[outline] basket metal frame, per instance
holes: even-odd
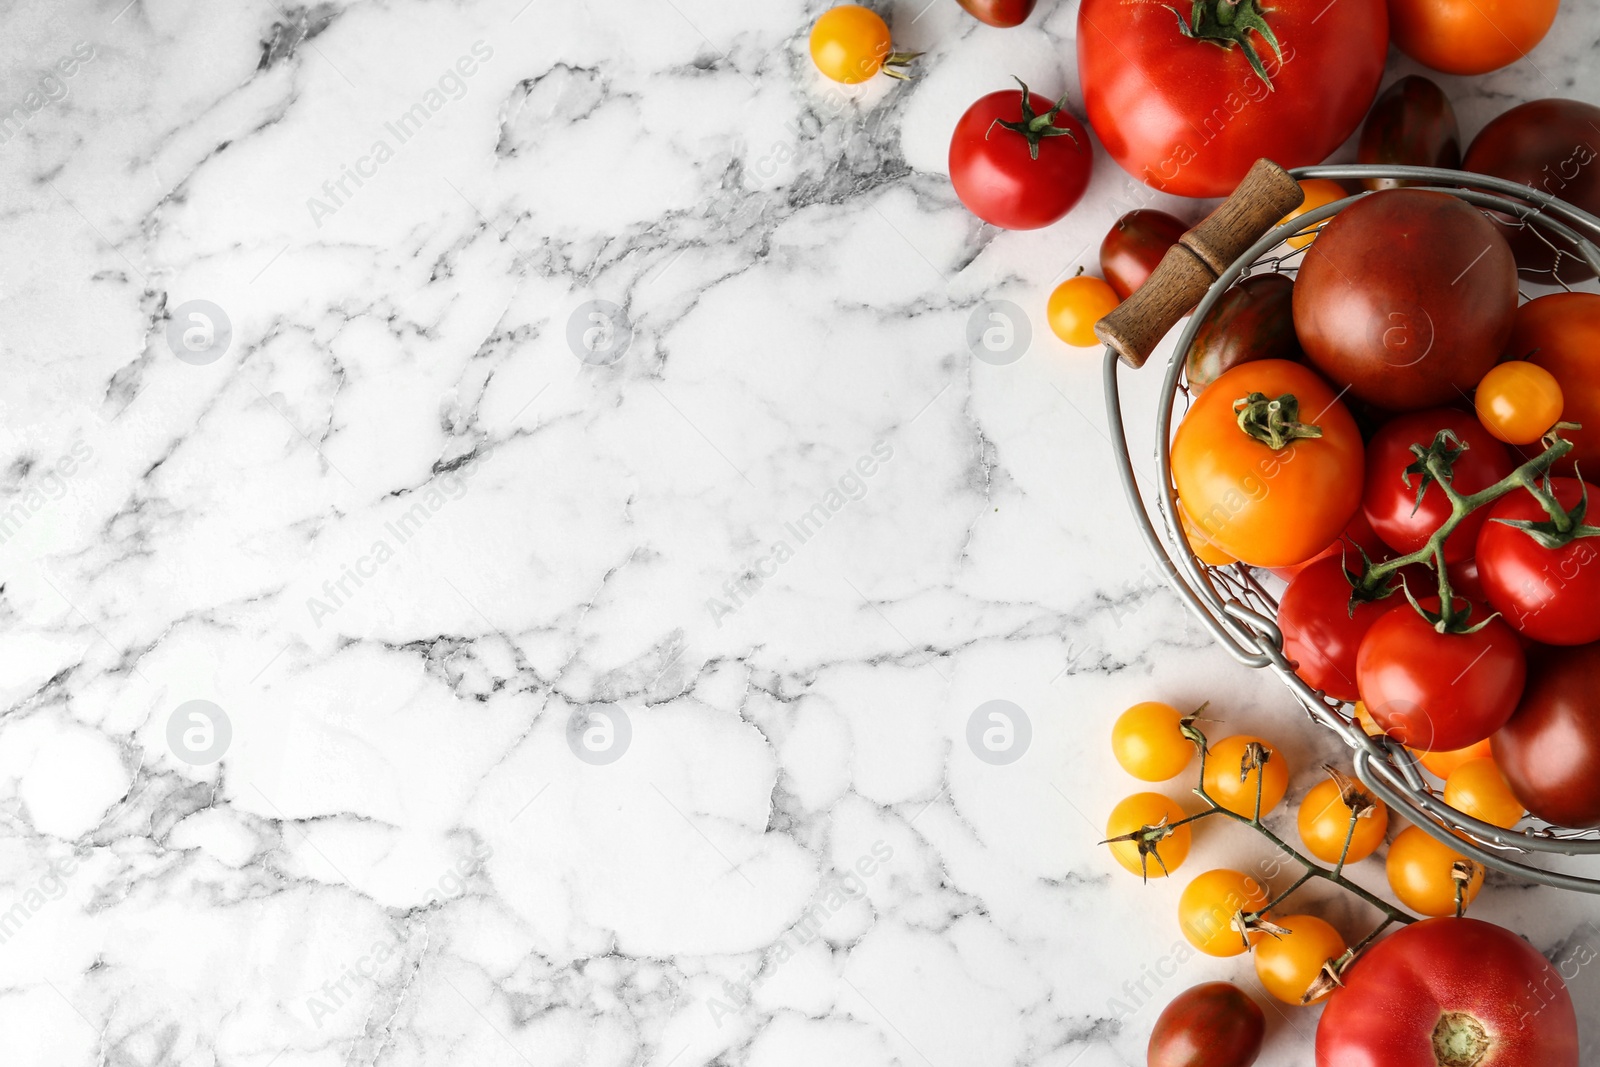
[[[1139,531],[1170,587],[1224,648],[1242,664],[1278,674],[1313,720],[1335,732],[1352,749],[1355,774],[1393,810],[1444,843],[1491,868],[1552,887],[1600,894],[1600,877],[1587,877],[1538,866],[1516,857],[1537,854],[1577,856],[1600,855],[1600,831],[1577,831],[1536,824],[1508,831],[1468,816],[1446,804],[1424,777],[1416,758],[1396,741],[1368,736],[1347,706],[1310,687],[1296,673],[1283,651],[1283,635],[1275,620],[1276,600],[1244,564],[1215,568],[1198,561],[1176,516],[1176,493],[1171,474],[1170,443],[1187,354],[1202,322],[1228,288],[1263,262],[1278,270],[1289,256],[1267,256],[1288,238],[1314,227],[1367,194],[1363,192],[1310,211],[1269,231],[1221,274],[1191,314],[1174,349],[1158,400],[1155,455],[1159,484],[1160,531],[1143,498],[1128,447],[1119,390],[1119,355],[1108,346],[1104,362],[1104,382],[1110,435],[1122,483]],[[1532,187],[1456,170],[1380,165],[1327,165],[1292,169],[1295,179],[1400,179],[1412,186],[1447,193],[1543,229],[1571,243],[1594,271],[1600,275],[1600,219]]]

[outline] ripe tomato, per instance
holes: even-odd
[[[1225,372],[1241,364],[1258,360],[1294,360],[1302,355],[1293,325],[1292,303],[1293,281],[1288,275],[1270,272],[1247,277],[1228,290],[1201,323],[1187,355],[1185,378],[1191,393],[1198,394]]]
[[[1440,633],[1409,604],[1401,600],[1372,625],[1357,652],[1357,678],[1363,701],[1389,736],[1414,749],[1459,749],[1475,743],[1498,731],[1516,708],[1526,677],[1526,658],[1514,632],[1501,619],[1492,619],[1474,634]],[[1422,601],[1424,606],[1437,611],[1438,598]]]
[[[1462,165],[1465,170],[1487,174],[1534,187],[1593,214],[1600,212],[1600,169],[1592,165],[1596,159],[1595,129],[1600,126],[1600,106],[1575,100],[1545,99],[1528,102],[1501,114],[1484,127],[1469,146]],[[1539,236],[1515,224],[1508,218],[1502,220],[1521,271],[1548,280],[1558,265],[1555,249]],[[1570,242],[1547,233],[1542,236],[1562,250],[1558,276],[1570,284],[1595,275],[1575,254]],[[1554,0],[1542,0],[1522,6],[1534,9],[1554,5]],[[1492,6],[1504,9],[1504,0],[1498,0]]]
[[[1455,876],[1456,864],[1465,864],[1471,867],[1470,879],[1462,889],[1462,907],[1470,904],[1481,889],[1485,871],[1483,867],[1438,841],[1416,826],[1408,826],[1391,842],[1386,863],[1386,872],[1391,889],[1402,904],[1412,910],[1428,916],[1455,916],[1458,884]]]
[[[1170,705],[1151,701],[1133,705],[1121,714],[1113,726],[1112,743],[1114,755],[1123,769],[1134,777],[1151,782],[1168,780],[1182,772],[1194,758],[1196,751],[1195,745],[1181,733],[1182,714]]]
[[[1394,83],[1378,97],[1364,125],[1359,142],[1357,161],[1363,164],[1384,164],[1459,169],[1461,164],[1461,142],[1456,115],[1448,98],[1433,81],[1417,75],[1409,75]],[[1391,178],[1363,179],[1363,185],[1371,190],[1401,187],[1403,181]]]
[[[1552,645],[1580,645],[1600,640],[1600,537],[1582,537],[1556,549],[1545,548],[1524,530],[1506,525],[1505,521],[1545,523],[1550,520],[1545,510],[1531,494],[1518,491],[1503,497],[1487,510],[1488,519],[1478,536],[1477,553],[1483,586],[1493,607],[1519,632],[1540,643]],[[1600,508],[1600,487],[1570,478],[1553,478],[1552,489],[1559,504],[1570,511],[1587,495],[1590,508]]]
[[[1265,1033],[1264,1013],[1250,996],[1228,982],[1212,982],[1196,986],[1180,994],[1162,1011],[1153,1028],[1147,1052],[1147,1067],[1249,1067],[1259,1056]]]
[[[1196,526],[1180,502],[1178,506],[1178,514],[1187,541],[1196,558],[1203,562],[1212,566],[1224,566],[1237,562],[1236,558],[1216,546],[1205,533]]]
[[[1557,13],[1560,0],[1390,0],[1389,9],[1394,43],[1400,51],[1434,70],[1457,75],[1479,75],[1504,67],[1526,56],[1546,35]]]
[[[1228,195],[1255,161],[1265,155],[1290,168],[1320,162],[1356,129],[1377,91],[1387,52],[1387,16],[1383,0],[1346,0],[1320,11],[1312,4],[1269,4],[1245,0],[1227,11],[1219,0],[1179,5],[1180,16],[1164,4],[1101,0],[1082,0],[1077,20],[1078,67],[1087,113],[1108,152],[1128,173],[1156,188],[1182,196],[1209,197]]]
[[[1116,308],[1120,302],[1117,295],[1104,280],[1088,276],[1077,276],[1064,281],[1054,289],[1049,298],[1047,309],[1048,321],[1053,333],[1065,343],[1078,347],[1091,347],[1100,344],[1094,332],[1095,323]]]
[[[984,221],[1006,229],[1034,229],[1059,221],[1079,200],[1088,184],[1093,152],[1083,125],[1055,102],[1025,89],[1021,91],[1005,90],[986,95],[969,107],[956,124],[949,151],[949,170],[954,189],[964,205]]]
[[[1516,445],[1527,445],[1538,441],[1561,417],[1564,400],[1559,382],[1548,370],[1527,361],[1512,361],[1497,365],[1481,380],[1474,396],[1475,409],[1481,423],[1499,440]]]
[[[960,6],[975,18],[991,26],[1006,28],[1017,26],[1026,20],[1035,7],[1036,0],[959,0]]]
[[[1487,1067],[1579,1067],[1578,1029],[1572,999],[1558,971],[1536,950],[1511,931],[1475,919],[1428,919],[1399,929],[1367,950],[1343,973],[1343,986],[1332,995],[1319,1023],[1316,1040],[1316,1067],[1433,1067],[1450,1062],[1434,1050],[1451,1049],[1455,1063]]]
[[[1246,363],[1225,373],[1196,400],[1178,427],[1172,446],[1172,468],[1178,495],[1190,518],[1219,549],[1250,565],[1270,567],[1297,564],[1329,545],[1348,524],[1359,502],[1363,448],[1355,421],[1323,380],[1305,367],[1278,359]],[[1278,447],[1243,430],[1234,406],[1241,401],[1252,403],[1256,432],[1268,439],[1285,424],[1299,425],[1300,418],[1320,428],[1320,436],[1292,438],[1293,431],[1278,434]]]
[[[1287,789],[1289,774],[1287,763],[1273,746],[1257,737],[1246,735],[1235,735],[1210,745],[1203,782],[1206,792],[1219,806],[1249,819],[1256,814],[1258,780],[1260,784],[1260,814],[1264,816],[1280,803]],[[1246,768],[1246,762],[1259,762],[1252,758],[1252,744],[1260,745],[1266,756],[1265,765]]]
[[[1286,581],[1292,580],[1297,574],[1322,559],[1333,558],[1345,561],[1353,567],[1360,567],[1360,548],[1372,560],[1382,560],[1392,555],[1392,551],[1374,532],[1362,511],[1358,509],[1341,535],[1313,557],[1299,564],[1281,568],[1274,568],[1273,572]]]
[[[1124,300],[1146,280],[1169,249],[1181,238],[1188,228],[1182,221],[1169,214],[1155,210],[1139,209],[1121,216],[1102,241],[1099,254],[1102,273],[1120,298]]]
[[[1467,815],[1502,828],[1509,828],[1521,821],[1525,809],[1512,793],[1503,773],[1492,758],[1478,758],[1462,764],[1449,775],[1443,794],[1444,801]]]
[[[1179,900],[1179,923],[1185,938],[1203,954],[1218,957],[1230,957],[1244,954],[1249,946],[1244,935],[1234,922],[1238,914],[1258,911],[1271,901],[1267,889],[1253,877],[1235,870],[1219,869],[1202,873],[1185,888]],[[1252,933],[1249,943],[1259,942],[1263,934]]]
[[[1289,932],[1281,935],[1264,937],[1255,947],[1254,954],[1257,975],[1268,992],[1280,1001],[1297,1006],[1321,1002],[1332,988],[1310,997],[1310,992],[1325,964],[1338,959],[1349,947],[1336,929],[1322,919],[1307,915],[1294,915],[1272,920]]]
[[[1574,443],[1574,450],[1557,466],[1558,471],[1569,473],[1576,467],[1585,471],[1600,471],[1600,361],[1593,357],[1600,348],[1600,294],[1586,292],[1548,294],[1519,307],[1507,350],[1514,359],[1524,359],[1553,373],[1564,396],[1563,420],[1581,425],[1581,430],[1563,430],[1563,436]]]
[[[1284,654],[1296,663],[1296,673],[1310,685],[1341,701],[1354,701],[1360,694],[1357,684],[1356,659],[1361,642],[1369,628],[1393,605],[1387,600],[1351,603],[1352,587],[1345,573],[1346,561],[1333,555],[1310,564],[1293,577],[1281,598],[1277,620],[1282,632]]]
[[[1349,194],[1339,182],[1328,179],[1309,179],[1298,182],[1304,196],[1301,204],[1281,219],[1278,224],[1282,225],[1300,217],[1313,210],[1346,198]],[[1327,220],[1317,225],[1315,230],[1309,233],[1302,233],[1288,238],[1286,243],[1292,248],[1298,249],[1310,245]]]
[[[1344,852],[1348,834],[1350,847],[1344,857],[1345,863],[1356,863],[1372,855],[1383,843],[1388,825],[1388,809],[1381,800],[1371,796],[1371,805],[1362,816],[1354,819],[1355,827],[1351,830],[1352,808],[1345,803],[1340,782],[1329,778],[1312,788],[1301,803],[1297,818],[1298,829],[1303,843],[1312,855],[1326,863],[1337,864]]]
[[[894,67],[903,66],[910,56],[892,56],[889,27],[877,13],[860,5],[848,4],[832,8],[822,14],[814,25],[809,38],[810,54],[819,71],[832,80],[849,85],[864,82],[892,63]]]
[[[1352,395],[1382,409],[1404,411],[1457,402],[1498,361],[1510,333],[1517,305],[1517,274],[1510,248],[1482,212],[1450,194],[1405,188],[1370,193],[1330,219],[1308,251],[1295,281],[1294,324],[1309,361],[1338,386],[1348,385]]]
[[[1452,513],[1444,488],[1430,481],[1420,498],[1421,474],[1407,472],[1418,461],[1409,448],[1414,444],[1430,446],[1439,432],[1448,429],[1466,449],[1451,461],[1452,485],[1464,495],[1480,491],[1510,474],[1515,466],[1510,453],[1470,414],[1451,409],[1435,408],[1396,417],[1379,428],[1367,446],[1362,510],[1378,537],[1398,552],[1406,555],[1419,550]],[[1485,508],[1469,514],[1444,543],[1447,562],[1471,558],[1478,533],[1487,517]]]
[[[1528,687],[1513,719],[1493,737],[1493,756],[1505,775],[1515,796],[1536,816],[1554,824],[1579,829],[1600,827],[1600,643],[1572,648],[1537,649]]]
[[[1460,766],[1472,760],[1491,755],[1491,739],[1485,739],[1462,749],[1427,751],[1413,750],[1426,769],[1440,779],[1445,781]]]
[[[1191,841],[1190,826],[1178,827],[1155,847],[1147,857],[1142,857],[1137,841],[1112,841],[1110,847],[1113,855],[1122,866],[1133,873],[1150,878],[1165,877],[1179,868],[1187,856]],[[1187,815],[1176,802],[1160,794],[1146,792],[1132,795],[1117,804],[1108,818],[1106,833],[1109,840],[1150,827],[1177,822]]]

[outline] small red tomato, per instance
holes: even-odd
[[[1581,645],[1600,640],[1600,537],[1579,537],[1558,548],[1546,548],[1530,533],[1506,522],[1550,523],[1550,516],[1531,493],[1514,491],[1488,509],[1488,519],[1478,536],[1476,556],[1488,600],[1518,632],[1540,643],[1552,645]],[[1571,478],[1554,478],[1551,484],[1559,506],[1571,512],[1586,497],[1592,507],[1600,496],[1600,488]]]
[[[1188,228],[1181,220],[1163,212],[1140,208],[1126,214],[1117,220],[1102,242],[1099,254],[1102,274],[1121,299],[1125,300],[1144,283],[1170,248],[1183,236]]]
[[[1036,0],[959,0],[961,7],[978,20],[992,26],[1003,28],[1015,27],[1025,21],[1034,9]]]
[[[1411,605],[1402,599],[1371,625],[1357,653],[1357,681],[1362,701],[1385,732],[1407,746],[1424,751],[1461,749],[1487,738],[1508,721],[1521,696],[1526,678],[1526,657],[1514,631],[1497,617],[1473,633],[1440,633]],[[1438,598],[1421,601],[1424,607],[1437,612]]]
[[[1259,1056],[1265,1033],[1264,1013],[1251,997],[1228,982],[1211,982],[1193,987],[1180,994],[1162,1011],[1153,1028],[1147,1052],[1148,1067],[1250,1067]]]
[[[1316,1035],[1316,1067],[1437,1067],[1454,1064],[1475,1067],[1579,1067],[1579,1036],[1573,1001],[1559,971],[1526,941],[1504,928],[1470,918],[1434,918],[1403,927],[1366,950],[1346,971],[1323,1012]]]
[[[982,220],[1006,229],[1031,229],[1047,226],[1063,217],[1084,195],[1092,165],[1092,147],[1082,124],[1057,103],[1025,89],[999,91],[980,98],[960,117],[953,134],[948,156],[952,185],[963,204]]]
[[[1296,673],[1310,685],[1341,701],[1354,701],[1360,696],[1356,671],[1357,654],[1362,640],[1372,625],[1394,605],[1390,600],[1360,602],[1350,609],[1352,587],[1345,573],[1346,560],[1330,555],[1306,567],[1292,578],[1281,599],[1277,619],[1283,634],[1285,655],[1296,662]]]
[[[1458,443],[1449,446],[1454,457],[1449,461],[1453,486],[1464,495],[1483,490],[1511,473],[1515,465],[1505,446],[1486,430],[1473,414],[1452,409],[1435,408],[1399,416],[1382,425],[1367,446],[1363,511],[1375,532],[1396,551],[1406,555],[1419,550],[1452,513],[1443,488],[1430,481],[1418,500],[1423,475],[1411,469],[1419,463],[1410,449],[1412,445],[1431,446],[1440,431],[1451,431]],[[1488,516],[1482,509],[1469,515],[1444,542],[1447,562],[1471,558],[1478,531]]]

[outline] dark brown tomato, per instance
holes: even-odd
[[[1164,212],[1139,208],[1120,217],[1104,238],[1100,250],[1102,274],[1121,300],[1125,300],[1149,277],[1169,248],[1183,236],[1187,228],[1182,221]]]
[[[1163,1011],[1154,1025],[1147,1053],[1148,1067],[1250,1067],[1259,1056],[1265,1033],[1264,1013],[1251,997],[1228,982],[1211,982],[1193,987],[1178,995]]]
[[[1562,827],[1585,828],[1600,826],[1600,643],[1576,647],[1539,649],[1532,656],[1527,687],[1511,720],[1492,737],[1492,751],[1517,799],[1535,816]]]
[[[1247,278],[1227,291],[1201,323],[1187,357],[1186,378],[1190,391],[1197,394],[1227,370],[1244,363],[1265,359],[1299,360],[1302,355],[1293,320],[1293,280],[1284,274],[1266,273]]]
[[[1308,249],[1294,285],[1293,312],[1295,330],[1307,357],[1339,390],[1347,386],[1352,396],[1395,412],[1458,402],[1499,359],[1511,332],[1518,299],[1516,266],[1508,244],[1484,213],[1449,194],[1407,188],[1370,193],[1331,218]]]
[[[1461,141],[1457,119],[1450,101],[1434,82],[1422,76],[1412,75],[1398,80],[1379,96],[1367,118],[1361,134],[1357,159],[1361,164],[1389,164],[1458,169],[1461,162]],[[1370,190],[1397,188],[1405,183],[1397,178],[1363,179],[1363,185]]]
[[[1591,213],[1600,213],[1600,107],[1576,100],[1546,99],[1527,102],[1496,117],[1475,137],[1467,151],[1462,168],[1530,186]],[[1520,271],[1548,282],[1556,261],[1555,250],[1535,233],[1505,221],[1501,228],[1510,240]],[[1570,283],[1594,277],[1594,272],[1572,254],[1571,243],[1545,235],[1569,253],[1561,258],[1560,279]]]
[[[970,14],[988,25],[1004,28],[1014,27],[1025,21],[1034,9],[1037,0],[959,0],[960,5]]]

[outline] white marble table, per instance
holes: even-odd
[[[819,81],[803,45],[819,3],[658,0],[240,4],[23,0],[7,9],[0,105],[23,108],[0,145],[4,531],[0,539],[0,1045],[6,1065],[703,1064],[1139,1065],[1153,1015],[1180,988],[1219,976],[1256,988],[1247,960],[1174,962],[1176,884],[1137,885],[1095,844],[1110,804],[1132,789],[1105,744],[1111,715],[1140,698],[1213,704],[1231,725],[1270,733],[1295,760],[1294,800],[1338,747],[1313,733],[1275,683],[1227,660],[1155,580],[1111,476],[1096,354],[1059,345],[1038,316],[1051,282],[1087,262],[1110,221],[1146,196],[1102,156],[1088,198],[1065,222],[1036,233],[996,233],[958,207],[943,172],[948,131],[966,103],[1017,74],[1052,95],[1075,84],[1074,3],[1047,0],[1024,29],[988,30],[945,0],[890,3],[899,45],[928,51],[920,80],[845,91]],[[1548,94],[1600,99],[1594,7],[1571,0],[1535,61],[1474,82],[1442,78],[1469,134],[1511,103]],[[1561,960],[1600,950],[1600,901],[1494,882],[1477,907]],[[964,336],[974,308],[1004,298],[1035,316],[1026,353],[1003,366],[973,359]],[[970,715],[990,699],[1015,702],[1032,724],[1028,749],[1009,765],[980,761],[966,742]],[[1270,1011],[1269,1067],[1308,1064],[1316,1013]],[[1223,827],[1200,835],[1190,870],[1262,858],[1257,841]],[[1588,966],[1572,982],[1591,1048],[1600,1040],[1600,976]],[[1154,373],[1128,379],[1131,401],[1148,411]],[[1357,936],[1365,917],[1333,901],[1326,912]],[[1196,219],[1204,204],[1151,200]]]

